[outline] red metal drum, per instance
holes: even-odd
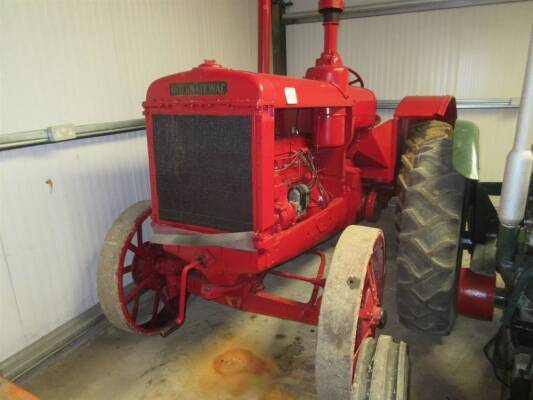
[[[461,314],[472,318],[484,320],[492,320],[493,316],[494,305],[496,284],[496,276],[489,277],[474,273],[469,268],[461,268],[459,279],[457,295],[457,311]]]

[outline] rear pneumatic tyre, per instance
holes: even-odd
[[[397,210],[396,223],[398,234],[398,255],[397,300],[399,317],[402,324],[412,329],[438,335],[445,335],[449,333],[455,320],[455,296],[457,269],[459,262],[459,246],[463,205],[466,183],[465,178],[455,171],[452,164],[453,145],[452,140],[453,130],[450,124],[440,121],[428,121],[413,126],[409,133],[406,152],[402,157],[402,165],[398,180],[400,191],[400,202]]]

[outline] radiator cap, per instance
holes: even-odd
[[[204,59],[204,62],[197,67],[202,68],[223,68],[222,65],[217,63],[216,60],[212,59]]]

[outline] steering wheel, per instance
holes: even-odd
[[[364,88],[364,83],[362,77],[354,70],[350,68],[347,68],[349,72],[353,74],[354,75],[356,79],[349,81],[349,85],[352,86],[353,86],[358,83],[359,83],[359,87]]]

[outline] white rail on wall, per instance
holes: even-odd
[[[0,151],[23,147],[54,143],[62,141],[80,139],[91,137],[110,135],[144,129],[145,125],[144,119],[136,119],[131,120],[76,126],[69,124],[51,127],[44,129],[0,135]],[[457,108],[474,110],[479,109],[518,109],[520,106],[515,99],[479,99],[457,100]],[[401,100],[378,100],[377,104],[377,108],[383,110],[395,109]]]

